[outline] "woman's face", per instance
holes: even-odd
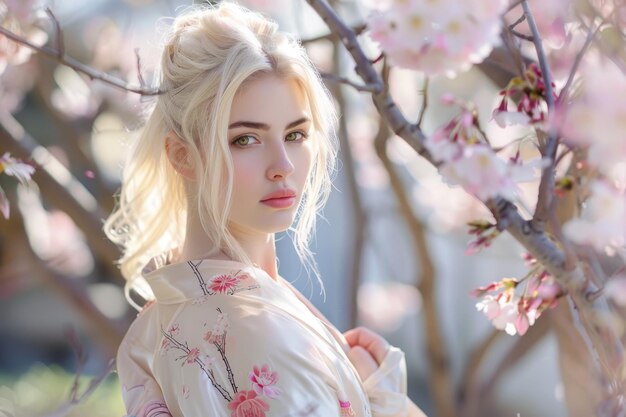
[[[288,229],[293,223],[305,183],[310,172],[315,146],[310,136],[312,129],[311,111],[306,96],[295,81],[281,78],[273,74],[266,74],[247,83],[240,89],[234,99],[230,115],[228,137],[234,168],[233,187],[229,225],[234,234],[274,233]]]

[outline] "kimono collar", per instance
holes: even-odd
[[[263,269],[232,260],[226,260],[204,259],[173,263],[168,263],[168,256],[160,256],[151,259],[142,270],[142,275],[152,289],[157,302],[165,304],[177,303],[219,294],[228,295],[233,295],[241,291],[259,288],[259,284],[268,280],[277,285],[281,285],[267,274]]]

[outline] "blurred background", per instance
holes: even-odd
[[[477,300],[469,295],[471,290],[506,276],[519,276],[526,273],[520,247],[508,236],[502,236],[490,250],[466,257],[467,221],[490,217],[488,211],[461,190],[444,185],[436,171],[403,142],[379,127],[379,118],[368,94],[329,80],[341,112],[341,160],[330,200],[320,218],[313,247],[326,290],[326,300],[320,294],[319,284],[300,267],[287,235],[279,239],[280,274],[293,282],[342,332],[356,325],[369,326],[406,352],[410,396],[430,416],[559,417],[568,415],[563,390],[563,352],[568,348],[556,329],[561,307],[549,312],[522,338],[497,332],[475,307]],[[112,263],[119,255],[100,230],[119,184],[120,169],[132,131],[140,126],[142,108],[150,99],[89,78],[43,54],[35,54],[19,66],[9,63],[0,77],[0,150],[29,161],[16,151],[20,145],[41,167],[30,185],[22,186],[3,175],[0,184],[11,201],[11,217],[0,221],[0,416],[122,416],[124,411],[116,375],[107,371],[123,334],[136,313],[124,298],[122,278]],[[137,0],[94,0],[87,2],[57,0],[40,3],[50,8],[60,23],[66,54],[93,68],[138,83],[137,54],[143,78],[150,84],[162,37],[173,17],[190,5],[191,1]],[[392,94],[409,119],[416,120],[426,97],[429,105],[421,126],[430,133],[454,114],[437,99],[448,91],[473,102],[487,113],[479,114],[494,144],[507,142],[513,133],[489,121],[500,87],[496,70],[478,66],[454,79],[432,78],[424,95],[425,78],[413,71],[393,70],[390,80]],[[242,4],[271,16],[285,30],[300,36],[319,70],[354,78],[352,61],[310,7],[302,0],[241,0]],[[374,1],[331,1],[341,15],[354,27],[361,25]],[[47,46],[57,45],[51,20],[41,11],[40,24],[48,34]],[[439,400],[434,390],[451,393],[447,415],[435,406]],[[365,33],[359,38],[372,58],[379,53]],[[529,208],[534,205],[532,184],[527,194]]]

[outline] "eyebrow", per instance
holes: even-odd
[[[233,123],[229,125],[229,129],[241,127],[245,127],[250,128],[261,130],[269,130],[270,126],[264,123],[255,122],[249,121],[239,121]],[[306,122],[310,122],[310,119],[307,117],[302,117],[288,124],[285,128],[286,130],[299,125]]]

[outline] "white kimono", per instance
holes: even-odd
[[[155,257],[144,269],[144,276],[155,294],[156,302],[146,307],[132,324],[118,350],[117,365],[128,416],[139,417],[260,417],[315,416],[404,417],[408,415],[408,403],[406,395],[406,367],[403,352],[393,346],[374,374],[363,382],[346,355],[348,346],[344,337],[284,279],[274,280],[262,269],[227,260],[199,260],[159,266]]]

